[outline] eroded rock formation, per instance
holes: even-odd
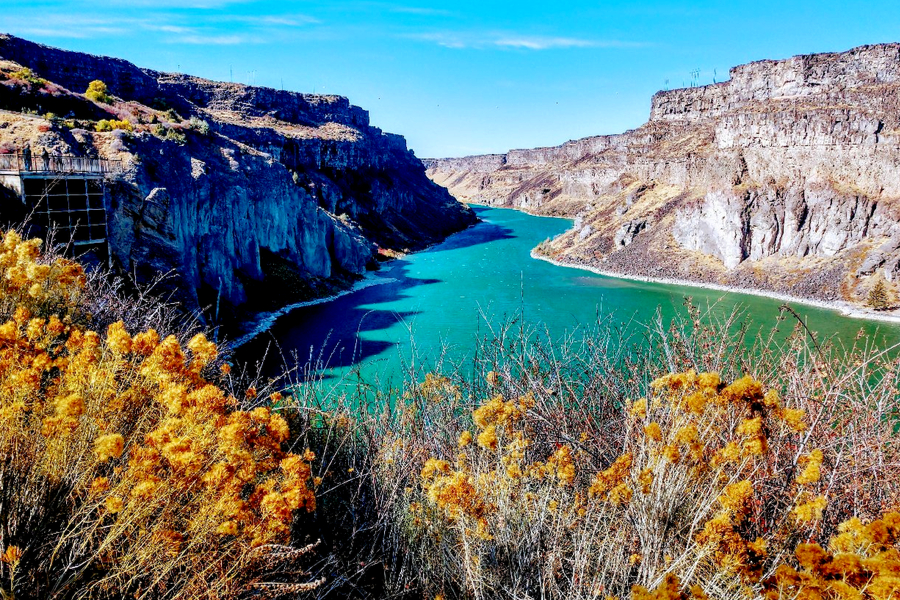
[[[426,161],[429,176],[463,200],[524,209],[534,213],[576,217],[576,228],[540,249],[553,257],[615,273],[752,287],[821,300],[864,302],[867,289],[882,275],[896,284],[900,270],[900,43],[860,47],[843,53],[798,56],[787,60],[756,62],[734,68],[729,81],[708,86],[660,92],[653,97],[648,123],[624,134],[586,138],[551,148],[511,151],[507,154]]]
[[[407,147],[404,139],[370,126],[367,112],[339,96],[312,95],[213,81],[139,68],[126,61],[54,49],[9,36],[0,36],[0,107],[10,111],[0,115],[0,143],[10,152],[29,144],[33,153],[73,154],[122,160],[126,172],[109,186],[109,250],[115,265],[146,283],[161,273],[171,273],[164,281],[190,308],[208,308],[208,315],[222,310],[242,312],[271,308],[345,286],[374,264],[378,247],[399,251],[420,249],[476,221],[472,212],[427,178],[422,164]],[[91,101],[82,94],[93,79],[105,81],[112,101]],[[96,132],[98,119],[127,120],[135,131]],[[34,77],[22,77],[22,66],[31,69]]]

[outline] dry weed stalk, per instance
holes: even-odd
[[[647,328],[640,345],[611,325],[579,341],[545,344],[537,334],[515,326],[496,331],[479,349],[483,379],[472,381],[452,368],[448,376],[429,374],[407,390],[383,434],[373,473],[376,487],[391,491],[380,509],[392,517],[397,592],[407,587],[446,597],[505,597],[580,598],[614,596],[670,591],[720,598],[755,597],[771,589],[773,578],[787,564],[802,568],[794,552],[803,541],[828,539],[851,516],[871,521],[899,504],[900,449],[896,443],[898,364],[895,352],[876,350],[865,342],[847,350],[817,343],[800,324],[783,340],[759,338],[752,349],[734,313],[717,322],[690,305],[687,319],[664,328],[661,319]],[[755,372],[761,381],[743,375]]]

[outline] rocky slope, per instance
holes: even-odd
[[[407,147],[404,139],[370,126],[367,112],[338,96],[311,95],[214,81],[138,68],[127,61],[53,49],[10,36],[0,36],[0,110],[0,151],[16,151],[28,144],[32,151],[121,159],[126,171],[108,186],[109,251],[114,265],[145,283],[164,273],[171,274],[162,282],[191,308],[207,308],[207,316],[251,313],[346,287],[368,268],[375,268],[377,254],[420,249],[475,222],[474,214],[427,178],[422,164]],[[112,98],[95,102],[82,95],[92,80],[104,81]],[[127,120],[133,130],[96,131],[99,119]]]
[[[859,47],[842,53],[799,56],[786,60],[756,62],[732,68],[729,81],[708,86],[659,92],[652,99],[649,122],[625,134],[584,138],[558,147],[511,151],[507,154],[426,161],[429,176],[462,200],[512,207],[540,214],[574,217],[574,229],[542,246],[538,251],[561,261],[589,266],[604,272],[662,279],[677,279],[777,292],[815,300],[863,305],[873,283],[884,276],[896,292],[900,268],[900,43]]]

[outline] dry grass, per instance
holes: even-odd
[[[364,522],[375,532],[366,560],[380,562],[385,572],[380,596],[515,598],[639,597],[642,589],[693,591],[717,598],[759,597],[791,568],[807,573],[795,552],[806,542],[826,543],[844,521],[857,517],[868,523],[897,506],[900,465],[896,440],[897,355],[870,348],[862,337],[855,348],[824,347],[798,324],[786,341],[777,344],[776,337],[747,341],[736,315],[720,320],[689,306],[688,317],[667,327],[659,319],[644,327],[621,329],[605,323],[582,338],[546,343],[538,333],[516,324],[491,331],[479,347],[477,366],[448,365],[441,375],[411,371],[408,385],[390,398],[392,410],[355,421],[361,445],[354,480],[372,502]]]
[[[318,597],[569,598],[894,598],[900,590],[897,542],[900,532],[900,444],[896,444],[899,363],[896,350],[876,349],[862,336],[852,348],[835,347],[815,338],[785,309],[790,335],[748,338],[737,314],[719,317],[688,304],[686,317],[667,324],[659,317],[645,324],[601,320],[591,329],[557,341],[517,320],[493,327],[476,343],[474,363],[439,362],[427,370],[412,360],[404,386],[390,390],[356,377],[352,386],[315,378],[319,365],[310,365],[288,397],[249,385],[223,362],[215,345],[175,316],[170,305],[144,297],[123,297],[119,284],[8,234],[0,245],[0,582],[4,598],[235,598],[309,593]]]

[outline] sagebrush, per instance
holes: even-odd
[[[296,595],[369,598],[804,598],[896,598],[900,591],[900,446],[897,442],[899,364],[896,349],[879,349],[864,335],[849,349],[815,337],[788,307],[778,333],[751,338],[741,318],[688,304],[681,318],[623,325],[610,318],[557,341],[517,320],[488,327],[468,362],[410,360],[405,382],[390,388],[353,376],[332,382],[313,363],[293,384],[263,381],[249,367],[236,372],[192,319],[100,272],[85,273],[81,266],[8,232],[0,245],[0,583],[3,595],[24,598],[227,598]]]

